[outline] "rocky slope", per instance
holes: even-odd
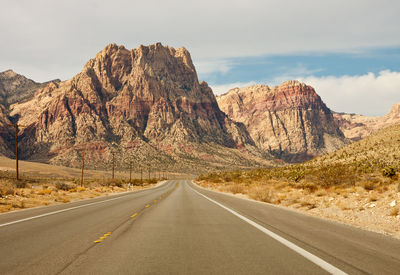
[[[336,113],[335,112],[334,117],[345,136],[353,141],[357,141],[366,137],[379,130],[389,126],[400,122],[400,103],[396,103],[391,109],[385,116],[381,117],[370,117],[356,114]]]
[[[32,100],[11,106],[13,118],[19,118],[19,123],[30,126],[24,129],[22,144],[24,158],[70,165],[79,165],[81,152],[84,148],[87,153],[87,162],[101,166],[107,166],[111,159],[112,152],[116,152],[117,161],[121,163],[133,160],[135,167],[142,166],[155,165],[164,169],[188,169],[199,165],[207,168],[230,165],[245,166],[265,163],[265,156],[254,145],[253,141],[242,124],[231,121],[219,108],[212,91],[205,82],[199,83],[189,52],[183,48],[175,49],[158,44],[147,46],[142,46],[132,50],[113,44],[109,45],[92,59],[87,62],[82,71],[71,79],[60,83],[51,83],[37,92]]]
[[[256,85],[244,88],[235,88],[222,95],[217,97],[219,107],[233,120],[244,124],[258,147],[280,158],[290,161],[300,161],[308,159],[316,155],[334,150],[343,146],[347,141],[335,121],[331,112],[322,101],[313,88],[297,81],[288,81],[277,87],[269,87],[265,85]]]
[[[3,156],[12,157],[16,154],[14,154],[14,149],[15,143],[14,141],[15,137],[15,133],[13,129],[14,128],[9,128],[11,123],[8,117],[6,108],[2,105],[0,103],[0,156]]]
[[[11,70],[6,70],[8,71],[0,72],[0,104],[4,105],[6,108],[12,104],[19,102],[19,103],[30,99],[33,97],[35,91],[46,86],[49,82],[42,83],[38,83],[22,75],[18,74]],[[50,82],[58,82],[61,80],[54,80]]]
[[[9,126],[11,123],[9,116],[9,106],[14,103],[26,101],[33,98],[34,92],[40,88],[45,87],[50,82],[42,83],[38,83],[19,74],[18,74],[11,70],[0,72],[0,154],[9,157],[14,157],[15,143],[15,134],[14,129]],[[59,80],[53,80],[52,82],[59,82]]]

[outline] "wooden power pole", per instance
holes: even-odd
[[[85,151],[82,151],[82,160],[81,175],[81,188],[83,185],[84,169],[84,166],[85,162],[84,164]]]
[[[131,183],[132,181],[132,159],[129,164],[130,170],[129,182]]]
[[[16,157],[16,179],[19,180],[19,160],[18,139],[19,127],[26,127],[26,126],[15,124],[10,124],[8,125],[15,128],[15,136],[16,152],[15,151]]]
[[[113,151],[112,156],[112,179],[114,179],[114,175],[115,171],[114,173],[115,169],[115,154]]]

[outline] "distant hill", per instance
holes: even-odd
[[[377,131],[378,130],[400,122],[400,102],[395,104],[387,114],[382,117],[371,117],[355,114],[338,113],[334,113],[334,117],[343,133],[344,133],[345,137],[355,141],[362,139]]]
[[[347,164],[351,164],[371,170],[378,170],[387,166],[392,166],[400,168],[400,123],[379,130],[367,137],[359,141],[350,144],[336,151],[314,159],[309,164],[316,165]]]
[[[43,88],[51,82],[61,82],[58,79],[43,83],[38,83],[22,75],[18,74],[11,70],[6,70],[8,71],[0,72],[0,104],[4,105],[6,108],[12,104],[16,103],[20,103],[27,100],[33,98],[34,92],[40,88]]]

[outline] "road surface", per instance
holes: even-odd
[[[340,274],[400,274],[400,241],[386,236],[315,218],[282,208],[201,189],[190,181],[169,181],[153,189],[59,205],[19,211],[0,215],[0,274],[327,274],[331,273]]]

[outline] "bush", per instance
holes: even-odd
[[[232,193],[235,194],[240,193],[244,193],[244,189],[243,185],[237,184],[232,184],[227,187],[227,191]]]
[[[55,184],[55,186],[57,189],[67,191],[75,187],[70,184],[63,182],[57,181]]]
[[[382,169],[382,175],[386,177],[393,178],[396,174],[396,169],[393,167],[386,167]]]

